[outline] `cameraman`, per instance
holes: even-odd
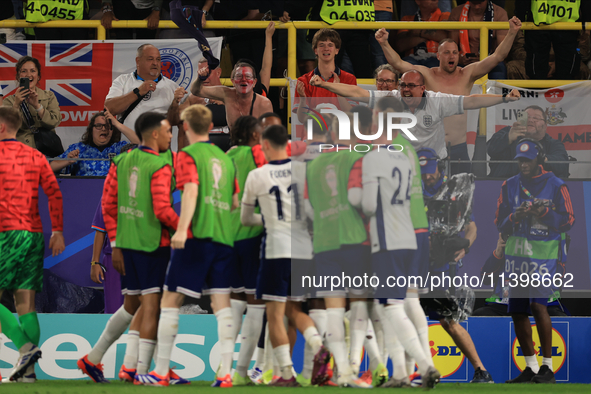
[[[524,268],[506,267],[505,274],[515,276],[529,271],[529,278],[544,275],[555,278],[559,261],[561,261],[562,240],[574,224],[575,218],[567,185],[552,173],[545,171],[541,164],[545,162],[545,153],[540,143],[532,139],[524,139],[518,144],[515,159],[519,164],[520,173],[504,182],[499,197],[495,223],[500,233],[508,236],[505,250],[506,260],[515,261],[515,266]],[[505,383],[555,383],[551,356],[552,348],[552,323],[547,308],[548,297],[555,291],[552,285],[528,286],[529,281],[521,285],[510,288],[508,310],[512,317],[516,335],[525,357],[526,367],[520,375]],[[539,367],[534,348],[530,321],[528,316],[530,312],[534,317],[538,330],[543,359],[543,365]],[[523,253],[524,242],[528,244],[528,253]]]
[[[423,195],[426,204],[431,199],[439,192],[443,185],[447,182],[448,178],[445,174],[444,163],[440,161],[438,156],[432,148],[422,148],[417,151],[420,164],[423,183]],[[476,239],[477,235],[477,228],[472,216],[472,220],[465,226],[463,230],[465,234],[464,238],[469,240],[469,246],[464,249],[456,251],[454,255],[454,261],[459,262],[468,252],[470,247]]]
[[[475,371],[472,383],[494,383],[490,373],[486,370],[479,357],[469,333],[459,324],[453,320],[447,320],[436,311],[435,305],[426,298],[420,299],[425,302],[430,319],[440,320],[441,325],[452,338],[461,351],[468,359],[472,365]],[[429,148],[420,148],[417,152],[421,169],[423,184],[423,194],[426,207],[430,199],[436,196],[448,179],[445,173],[443,162],[439,161],[439,157],[433,149]],[[477,235],[477,227],[473,220],[464,226],[465,239],[469,241],[468,247],[456,251],[451,257],[455,262],[459,262],[464,257],[475,240]],[[443,271],[449,274],[449,264],[437,269],[439,271]],[[432,257],[435,254],[431,252]]]

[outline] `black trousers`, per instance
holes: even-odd
[[[577,52],[578,39],[579,31],[547,31],[525,31],[525,47],[527,54],[525,66],[527,75],[531,79],[547,79],[549,68],[549,53],[552,44],[555,55],[555,62],[556,70],[552,79],[560,80],[579,79],[580,71],[580,57]]]
[[[152,8],[142,9],[137,9],[130,0],[117,0],[113,5],[113,9],[115,17],[120,20],[142,20],[147,18],[152,12]],[[156,35],[157,30],[152,30],[145,28],[143,29],[115,29],[111,30],[116,34],[116,39],[133,39],[133,33],[136,32],[136,39],[154,39]]]

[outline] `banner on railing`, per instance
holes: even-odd
[[[487,81],[487,92],[491,94],[501,94],[517,88],[521,93],[522,99],[514,103],[498,105],[487,109],[487,141],[496,132],[507,126],[513,125],[517,120],[517,116],[520,111],[531,105],[537,105],[545,111],[547,119],[547,133],[553,138],[563,142],[568,154],[580,161],[591,161],[591,113],[587,99],[591,94],[591,83],[584,81],[549,89],[525,89],[499,83],[495,81]],[[570,165],[570,178],[588,178],[591,173],[591,164]]]
[[[297,80],[290,80],[289,83],[292,107],[291,116],[291,126],[292,140],[299,140],[306,139],[306,126],[300,122],[297,116],[297,112],[299,104],[295,96]],[[467,113],[467,136],[468,152],[470,157],[473,157],[474,150],[478,127],[479,110],[468,110]],[[470,94],[482,94],[482,85],[478,84],[474,84]],[[360,84],[358,86],[367,90],[376,90],[376,85]],[[350,105],[367,105],[363,103],[358,103],[354,101],[350,101]],[[327,98],[327,103],[336,99],[332,98]],[[315,101],[317,104],[318,100]]]
[[[17,86],[15,65],[19,58],[28,55],[38,59],[41,65],[41,79],[38,84],[41,89],[50,90],[55,94],[60,106],[63,121],[57,129],[57,134],[61,137],[64,148],[79,141],[92,115],[104,108],[104,102],[113,80],[122,74],[136,70],[135,60],[137,48],[145,42],[134,40],[99,41],[57,41],[12,42],[0,46],[0,86],[5,96],[13,95]],[[154,40],[150,42],[160,50],[162,62],[162,74],[186,89],[196,77],[199,59],[203,56],[194,39],[176,39],[174,40]],[[213,53],[218,59],[221,54],[222,36],[208,39]],[[173,138],[173,148],[175,151],[177,138]]]

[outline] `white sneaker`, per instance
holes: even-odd
[[[252,381],[256,384],[260,384],[261,382],[262,377],[263,373],[259,368],[253,368],[252,370],[248,372],[248,375],[251,380]]]
[[[27,370],[30,366],[34,365],[41,356],[42,352],[37,346],[33,345],[32,346],[29,351],[22,353],[15,367],[11,373],[9,379],[13,381],[24,376]]]

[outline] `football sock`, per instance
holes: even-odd
[[[419,372],[423,375],[427,370],[430,365],[424,352],[418,337],[415,327],[407,316],[404,310],[404,300],[395,300],[394,304],[389,305],[384,308],[385,314],[388,319],[389,324],[384,324],[383,326],[387,336],[396,336],[408,354],[416,360],[419,367]]]
[[[347,349],[345,343],[345,337],[344,320],[345,308],[327,308],[327,343],[329,348],[332,353],[338,368],[338,373],[339,377],[347,377],[352,375],[352,371],[347,356]]]
[[[393,371],[392,377],[399,380],[407,376],[408,376],[406,371],[405,364],[404,348],[393,331],[393,327],[385,316],[385,309],[383,304],[374,304],[374,310],[379,320],[378,321],[384,331],[384,342],[390,357],[392,359]]]
[[[379,364],[383,362],[381,356],[377,342],[372,322],[368,319],[367,326],[367,330],[365,339],[364,344],[365,349],[368,355],[370,361],[369,366],[369,370],[374,371]]]
[[[265,310],[265,305],[257,305],[251,304],[248,305],[246,315],[244,319],[241,336],[241,341],[239,354],[236,366],[236,371],[240,376],[245,377],[247,376],[248,367],[250,364],[262,327],[263,321],[263,317]]]
[[[547,365],[552,372],[553,370],[552,358],[551,357],[547,358],[548,357],[543,357],[543,360],[542,365]]]
[[[220,343],[221,361],[221,365],[218,373],[218,377],[223,377],[231,372],[233,361],[233,355],[235,343],[235,331],[232,308],[223,308],[215,313],[218,326],[218,336]]]
[[[416,366],[414,359],[411,357],[406,353],[405,352],[406,366],[406,372],[410,375],[415,372],[415,364]]]
[[[139,353],[137,365],[137,374],[147,374],[152,362],[152,358],[156,344],[156,341],[154,340],[140,338],[139,343]]]
[[[306,344],[309,344],[313,353],[316,354],[320,349],[322,345],[322,340],[320,334],[315,326],[310,326],[303,332],[303,336],[305,340]]]
[[[39,345],[40,335],[40,328],[38,318],[36,312],[31,312],[18,317],[21,325],[21,327],[26,336],[30,339],[33,344],[37,346]]]
[[[139,331],[129,330],[126,343],[126,350],[123,364],[126,368],[131,369],[136,369],[137,367],[139,352]]]
[[[532,371],[537,374],[539,370],[539,365],[537,359],[538,358],[534,355],[530,356],[525,356],[526,366],[531,368]]]
[[[257,346],[256,351],[255,366],[254,364],[253,369],[257,369],[257,367],[260,371],[264,371],[265,365],[265,349]]]
[[[240,332],[243,321],[243,316],[245,311],[247,307],[247,303],[246,301],[231,299],[231,309],[233,321],[233,326],[235,331],[233,337],[235,341]]]
[[[316,327],[324,342],[326,333],[327,321],[327,314],[325,309],[313,309],[308,312],[309,317],[313,320]]]
[[[15,345],[18,350],[28,343],[32,343],[32,341],[25,333],[12,313],[4,306],[0,304],[0,324],[2,331]]]
[[[281,375],[283,379],[288,380],[293,377],[292,368],[293,364],[290,355],[290,347],[289,343],[284,345],[281,345],[273,349],[273,352],[277,360],[281,370]]]
[[[313,368],[313,362],[315,354],[312,349],[312,348],[308,342],[305,343],[303,358],[303,366],[301,374],[304,379],[310,379],[312,374]]]
[[[434,364],[431,355],[429,343],[429,332],[427,320],[424,311],[421,306],[417,293],[413,293],[418,297],[407,297],[404,301],[404,309],[406,314],[415,327],[421,345],[423,349],[423,353],[427,356],[427,360],[430,366],[434,366]]]
[[[168,374],[170,366],[170,358],[175,338],[178,332],[179,316],[179,308],[161,308],[161,313],[158,328],[158,350],[157,361],[155,369],[155,373],[161,376],[164,376]]]
[[[88,360],[94,364],[100,363],[105,353],[108,349],[123,333],[129,326],[133,316],[126,311],[122,305],[110,318],[97,342],[89,353],[88,356]]]
[[[354,375],[357,376],[359,372],[363,346],[367,331],[368,315],[367,301],[356,301],[350,303],[350,334],[351,338],[350,355],[350,363]]]
[[[378,312],[378,308],[383,308],[383,306],[378,303],[374,303],[371,309],[370,315],[376,337],[377,344],[379,349],[381,349],[381,358],[384,363],[387,363],[388,357],[388,353],[387,349],[385,345],[384,332],[383,333],[382,323]]]

